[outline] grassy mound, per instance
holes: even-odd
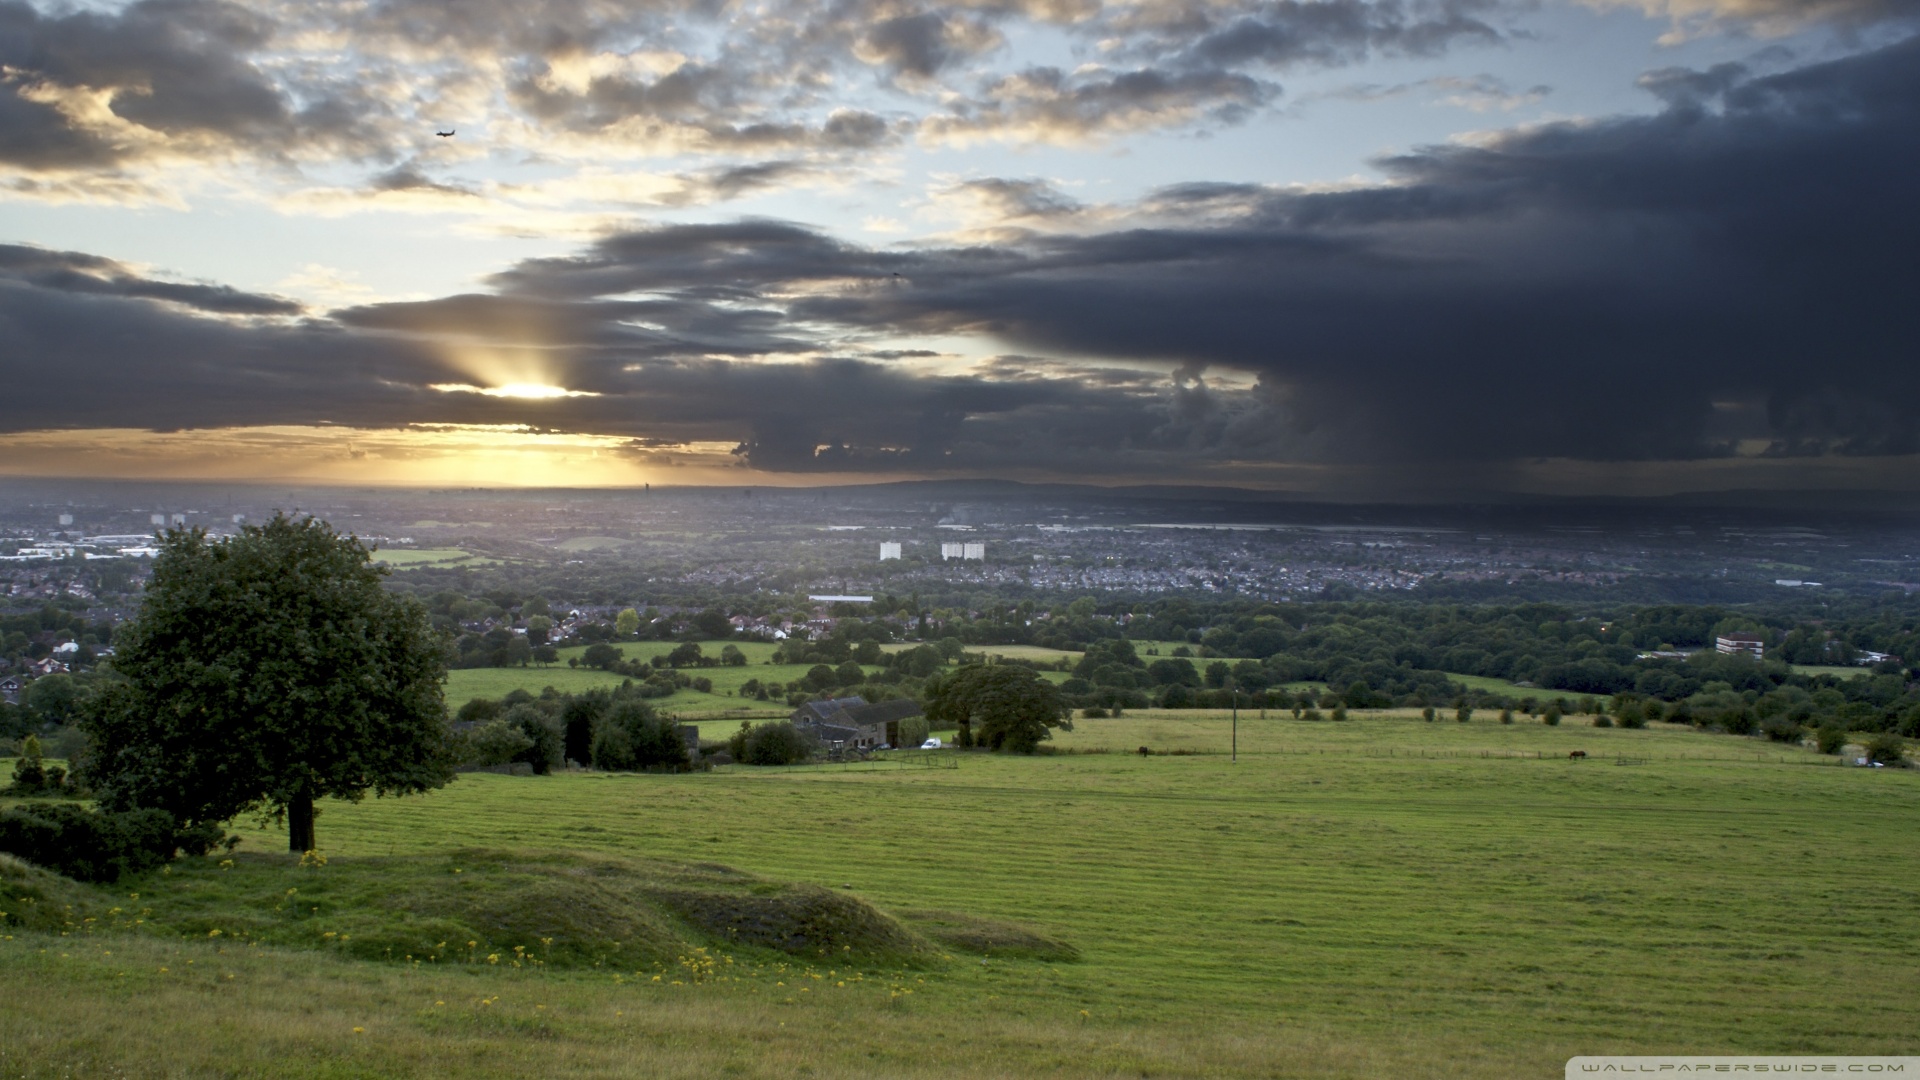
[[[976,917],[945,910],[903,911],[900,916],[919,933],[952,950],[976,955],[1058,962],[1070,962],[1080,960],[1080,952],[1071,944],[1012,923]]]
[[[62,933],[88,926],[100,905],[97,890],[0,852],[0,930],[18,929]]]
[[[427,857],[342,858],[307,866],[293,856],[256,854],[184,860],[157,872],[96,889],[10,859],[0,866],[0,896],[8,924],[85,934],[123,929],[223,942],[227,946],[267,945],[328,950],[356,958],[426,964],[640,968],[671,964],[701,948],[762,949],[808,957],[829,956],[860,963],[901,962],[937,954],[925,940],[859,899],[817,888],[763,880],[726,867],[564,855],[468,850]]]
[[[926,942],[893,919],[857,898],[815,886],[757,881],[723,867],[696,867],[682,886],[657,890],[653,895],[674,914],[727,944],[766,948],[801,956],[846,956],[865,961],[906,961],[932,954]]]

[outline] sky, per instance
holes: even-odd
[[[0,1],[0,475],[492,486],[842,483],[938,477],[1224,486],[1380,501],[1727,491],[1916,491],[1920,480],[1920,2],[1905,0],[747,0],[144,0],[130,4]]]

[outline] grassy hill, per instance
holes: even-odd
[[[0,1013],[0,1066],[18,1072],[359,1075],[1524,1077],[1555,1075],[1576,1052],[1920,1053],[1910,1008],[1920,989],[1920,864],[1902,854],[1920,819],[1920,771],[1839,768],[1811,752],[1657,725],[1648,731],[1363,715],[1343,724],[1241,716],[1239,763],[1228,762],[1224,715],[1146,712],[1076,725],[1051,756],[952,755],[953,769],[885,763],[662,776],[467,776],[428,797],[327,805],[318,829],[327,867],[292,867],[278,832],[250,827],[233,869],[209,860],[96,892],[94,924],[5,932],[0,961],[17,993]],[[647,908],[731,978],[697,978],[679,961],[523,966],[472,958],[388,961],[342,943],[209,933],[232,904],[273,922],[272,904],[337,888],[345,912],[391,905],[365,876],[392,872],[394,891],[422,896],[420,917],[512,922],[458,906],[454,872],[526,875],[501,896],[555,888],[555,904],[605,920],[555,881],[595,882],[596,904],[655,903],[664,867],[726,867],[777,891],[814,888],[857,900],[939,947],[941,957],[790,961],[708,940],[673,912]],[[986,956],[956,952],[956,940],[985,941]]]

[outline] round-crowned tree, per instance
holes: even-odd
[[[958,727],[960,746],[979,745],[994,749],[1030,753],[1057,728],[1072,731],[1071,717],[1055,686],[1027,668],[1009,665],[967,665],[930,686],[926,715],[931,723]]]
[[[250,810],[285,815],[292,851],[313,850],[316,799],[418,793],[444,785],[452,776],[452,742],[444,704],[445,646],[419,603],[383,590],[384,568],[371,563],[367,547],[316,519],[281,515],[226,538],[209,538],[203,530],[173,530],[163,534],[141,610],[117,635],[112,678],[95,697],[82,724],[92,738],[84,771],[105,809],[156,808],[189,823],[223,822]]]

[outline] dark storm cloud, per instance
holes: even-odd
[[[1685,96],[1656,117],[1540,127],[1469,145],[1435,148],[1386,161],[1394,186],[1312,195],[1200,189],[1172,197],[1240,201],[1242,225],[1210,230],[1155,229],[1026,243],[1018,271],[958,277],[901,295],[817,299],[802,314],[918,328],[986,327],[1028,348],[1228,365],[1261,373],[1302,430],[1341,429],[1329,450],[1355,457],[1564,455],[1593,458],[1651,458],[1720,453],[1701,433],[1715,399],[1757,395],[1769,400],[1779,449],[1889,452],[1913,450],[1920,413],[1920,304],[1920,223],[1904,178],[1920,172],[1920,39],[1876,53],[1719,88],[1717,109]]]
[[[1028,352],[1138,359],[1255,372],[1257,389],[1230,393],[1189,380],[1151,405],[1165,415],[1152,440],[1203,454],[1393,461],[1425,457],[1659,459],[1731,453],[1730,434],[1712,421],[1717,401],[1767,400],[1768,425],[1745,433],[1773,440],[1773,453],[1913,451],[1920,418],[1920,304],[1920,226],[1904,179],[1920,173],[1920,39],[1875,52],[1772,77],[1730,81],[1706,104],[1689,94],[1652,117],[1547,125],[1385,160],[1396,184],[1311,195],[1232,185],[1192,185],[1159,193],[1144,209],[1198,208],[1219,225],[1143,228],[960,249],[873,252],[778,222],[659,230],[609,238],[577,258],[525,263],[497,280],[506,291],[581,298],[647,288],[796,297],[787,309],[796,321],[873,331],[992,334]]]

